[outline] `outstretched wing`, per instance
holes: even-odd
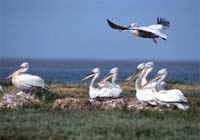
[[[169,27],[170,27],[170,22],[163,18],[161,18],[157,17],[157,24],[161,24],[163,27],[165,29]]]
[[[116,24],[111,21],[108,19],[107,18],[107,22],[110,27],[114,29],[117,29],[122,31],[125,30],[129,30],[129,28],[128,27],[124,27]]]

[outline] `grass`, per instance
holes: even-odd
[[[36,140],[39,139],[76,139],[83,140],[87,139],[96,140],[113,139],[117,140],[126,139],[128,140],[133,139],[150,139],[155,140],[168,139],[179,140],[177,139],[185,140],[187,139],[198,140],[200,135],[199,136],[200,128],[199,124],[200,118],[200,112],[196,110],[181,111],[171,112],[159,112],[144,110],[137,112],[138,111],[118,110],[105,111],[103,110],[94,110],[76,111],[66,112],[59,110],[54,111],[39,109],[22,109],[18,110],[1,110],[0,113],[0,139],[8,140],[13,139],[21,139],[19,140],[32,139]]]
[[[36,94],[42,102],[41,104],[27,104],[23,107],[14,110],[10,109],[4,109],[0,110],[0,140],[10,140],[14,139],[25,140],[40,140],[45,139],[52,140],[56,139],[60,140],[64,139],[75,140],[123,140],[121,139],[149,140],[199,140],[200,136],[200,84],[188,85],[181,83],[170,83],[170,88],[178,88],[182,90],[185,95],[189,97],[191,108],[186,111],[178,111],[180,110],[162,112],[146,110],[142,110],[138,111],[134,110],[127,110],[126,108],[115,110],[88,109],[76,111],[64,111],[59,109],[51,110],[50,104],[59,98],[72,97],[88,97],[88,84],[80,83],[70,84],[55,82],[57,83],[49,83],[49,91],[41,90],[37,91]],[[133,84],[127,85],[123,80],[119,84],[123,87],[126,97],[134,95],[135,90]],[[1,84],[5,86],[6,91],[15,92],[19,91],[8,82],[0,81]]]

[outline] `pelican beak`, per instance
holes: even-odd
[[[93,72],[87,75],[79,81],[81,81],[81,82],[86,80],[90,78],[91,77],[95,76],[95,73]]]
[[[137,69],[137,71],[136,72],[126,79],[128,83],[133,80],[142,73],[142,69]]]
[[[23,68],[21,67],[20,67],[11,74],[4,79],[9,79],[13,77],[14,73],[16,73],[16,72],[21,70]]]
[[[9,79],[13,77],[13,73],[11,74],[4,79]]]
[[[100,81],[103,82],[104,82],[108,80],[112,77],[113,77],[114,74],[112,73],[110,73],[106,75],[103,79],[103,80]]]

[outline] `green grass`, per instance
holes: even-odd
[[[198,140],[200,136],[200,123],[199,125],[200,117],[200,111],[194,110],[170,112],[160,112],[144,110],[140,111],[116,110],[109,111],[99,110],[94,110],[74,111],[66,112],[59,110],[31,109],[21,109],[17,110],[0,110],[0,139],[5,140],[18,139],[22,140],[29,139],[55,139],[62,140],[60,139],[81,140],[101,140],[110,139],[117,140],[128,139],[126,140],[134,139],[138,139],[163,140],[168,139],[179,140]]]
[[[130,140],[132,139],[137,140],[199,140],[200,136],[200,84],[188,85],[178,82],[170,83],[170,87],[182,90],[189,100],[191,108],[186,111],[180,111],[178,110],[161,112],[157,111],[143,110],[138,111],[134,110],[128,110],[126,108],[115,110],[87,109],[76,111],[64,111],[60,109],[51,110],[51,106],[56,99],[70,97],[81,97],[88,98],[88,84],[80,83],[71,84],[58,82],[49,82],[49,91],[41,90],[36,91],[37,97],[41,100],[41,104],[26,104],[22,107],[14,110],[8,109],[0,110],[0,140],[10,140],[14,139],[25,140],[41,140],[45,139],[52,140],[67,140],[65,139],[74,140],[121,140],[125,139]],[[135,91],[133,82],[128,86],[123,80],[119,83],[123,88],[126,97],[133,96]],[[0,85],[1,83],[7,91],[15,93],[19,91],[12,86],[10,82],[0,81]]]

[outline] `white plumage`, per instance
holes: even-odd
[[[91,99],[94,99],[98,97],[117,97],[117,95],[112,92],[116,90],[114,90],[106,85],[101,87],[97,86],[99,87],[95,87],[95,85],[94,85],[96,81],[97,77],[98,78],[100,74],[100,70],[99,68],[95,68],[91,71],[93,72],[89,74],[82,79],[80,80],[83,81],[92,77],[93,77],[90,84],[89,91],[89,95]]]
[[[20,65],[20,68],[7,77],[8,78],[12,78],[12,82],[14,86],[21,90],[28,90],[34,87],[36,87],[45,88],[46,86],[46,85],[43,79],[38,76],[29,74],[23,74],[28,71],[29,67],[29,63],[25,62]]]
[[[118,67],[115,67],[111,69],[109,73],[105,76],[101,82],[104,83],[106,83],[105,87],[110,88],[110,96],[113,97],[118,97],[122,95],[122,91],[123,91],[121,87],[119,86],[121,85],[116,84],[117,76],[119,71]],[[108,81],[111,77],[112,78],[112,82],[111,83]]]
[[[164,80],[167,74],[167,69],[163,69],[159,70],[157,74],[151,81],[146,81],[148,82],[144,85],[142,85],[142,80],[145,80],[146,77],[148,72],[150,71],[148,65],[150,66],[151,63],[141,63],[143,64],[139,64],[137,68],[137,72],[129,78],[128,79],[128,80],[132,80],[136,77],[138,77],[135,83],[136,95],[137,98],[139,102],[143,103],[147,103],[153,105],[164,105],[169,107],[170,106],[175,106],[179,108],[180,109],[185,110],[189,108],[187,99],[180,90],[176,89],[166,90],[164,90],[163,85],[165,85],[165,84]]]
[[[133,23],[128,26],[129,27],[123,27],[125,26],[118,25],[107,19],[108,24],[111,28],[116,29],[122,31],[128,31],[128,30],[133,34],[140,37],[147,38],[152,38],[155,43],[156,43],[158,42],[154,39],[156,38],[160,38],[164,40],[168,39],[167,38],[167,35],[162,33],[161,31],[169,27],[170,26],[170,22],[165,19],[161,18],[157,18],[157,24],[155,24],[147,26],[142,26],[138,27],[136,23]]]

